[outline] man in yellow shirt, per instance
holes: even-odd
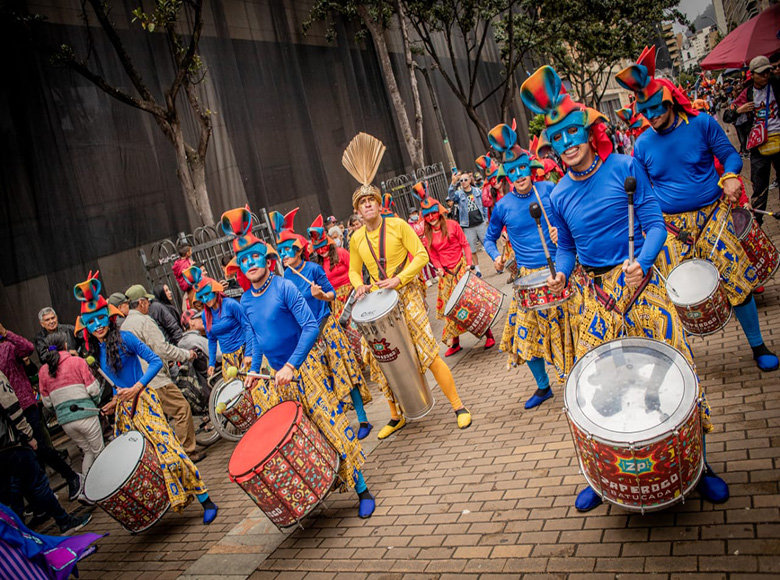
[[[414,281],[429,259],[423,244],[409,224],[397,217],[381,217],[382,198],[378,189],[371,184],[384,152],[384,147],[376,138],[360,133],[346,150],[342,162],[361,185],[353,194],[353,207],[365,224],[353,233],[350,242],[350,280],[355,289],[356,297],[360,298],[370,291],[371,286],[363,283],[362,269],[365,265],[376,287],[396,290],[403,305],[404,316],[414,343],[421,371],[430,370],[455,411],[459,428],[467,428],[471,423],[471,415],[460,400],[451,371],[438,354],[438,344],[433,334],[425,308],[424,298]],[[406,422],[395,404],[389,400],[391,420],[378,434],[378,439],[383,439],[405,426]]]

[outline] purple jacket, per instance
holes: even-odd
[[[18,398],[22,409],[26,409],[36,404],[36,398],[31,384],[25,372],[24,365],[22,359],[32,354],[34,350],[32,342],[8,330],[6,336],[0,338],[0,372],[5,374]]]

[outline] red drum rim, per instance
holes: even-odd
[[[646,444],[663,437],[682,423],[698,400],[698,381],[694,370],[682,354],[677,350],[664,342],[642,337],[627,337],[606,342],[591,350],[575,364],[567,380],[564,390],[564,400],[565,410],[569,418],[577,428],[601,442],[623,446],[639,443]],[[599,423],[595,419],[598,415],[602,415],[580,387],[582,381],[598,375],[594,372],[596,364],[608,355],[637,353],[641,351],[653,351],[659,355],[659,360],[665,359],[668,363],[668,369],[676,368],[677,372],[676,383],[674,393],[671,388],[664,392],[664,402],[668,404],[663,420],[652,423],[652,417],[643,425],[638,425],[635,431],[619,430],[615,427],[605,426],[608,421],[599,416]],[[630,397],[628,401],[621,400],[623,408],[629,407],[631,403]],[[630,362],[621,368],[629,369]],[[588,407],[587,411],[582,407]]]
[[[752,229],[752,223],[754,219],[753,215],[747,210],[743,208],[733,208],[731,211],[731,215],[734,228],[737,239],[740,241],[744,240]]]
[[[252,477],[284,445],[288,442],[296,428],[302,412],[302,408],[300,404],[294,401],[285,401],[275,406],[261,416],[255,423],[244,435],[234,450],[229,462],[228,471],[229,477],[233,482],[240,483]]]

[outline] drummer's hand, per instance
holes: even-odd
[[[742,204],[742,207],[747,210],[752,212],[753,211],[753,207],[750,201],[748,200]]]
[[[247,372],[251,369],[252,357],[244,357],[244,358],[242,362],[242,371]]]
[[[291,366],[287,364],[279,370],[275,375],[275,380],[276,386],[282,387],[288,385],[292,380],[294,376],[294,371]]]
[[[131,402],[134,398],[144,387],[140,382],[139,382],[129,388],[119,389],[117,395],[118,399],[124,402]]]
[[[27,441],[28,446],[34,451],[37,451],[38,447],[38,443],[37,443],[36,439],[32,438],[31,439]]]
[[[105,416],[112,414],[115,410],[118,398],[114,397],[105,405],[100,409],[100,413]]]
[[[258,381],[259,379],[257,376],[247,375],[243,382],[244,382],[245,389],[252,389]]]
[[[318,284],[312,283],[310,287],[312,296],[313,298],[321,300],[326,300],[327,298],[326,294]]]
[[[496,271],[500,273],[504,270],[505,263],[503,258],[502,256],[498,256],[494,261],[494,266]]]
[[[562,272],[557,272],[555,278],[549,275],[546,281],[551,291],[556,294],[560,294],[564,291],[566,282],[566,275]]]
[[[557,246],[558,242],[558,229],[555,227],[550,227],[549,230],[550,237],[553,244]]]
[[[735,177],[731,177],[726,179],[723,183],[723,189],[724,193],[727,197],[732,203],[738,203],[741,194],[742,185],[739,179]]]
[[[361,285],[355,289],[355,299],[358,300],[360,299],[370,291],[371,286],[369,285]]]
[[[215,371],[215,367],[213,366],[209,366],[207,370],[207,376],[209,377],[213,376],[213,375]]]
[[[401,281],[397,276],[395,276],[388,279],[378,281],[376,284],[379,288],[386,289],[394,289],[400,285]]]
[[[637,260],[630,264],[628,260],[625,260],[623,264],[622,269],[625,274],[625,280],[628,285],[632,287],[636,287],[640,285],[644,277],[644,273],[641,266]]]

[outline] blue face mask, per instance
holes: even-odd
[[[641,103],[637,102],[636,106],[638,113],[639,113],[649,120],[656,118],[666,113],[667,109],[667,105],[663,101],[663,91],[659,91],[646,101],[647,102]]]
[[[238,264],[242,272],[245,274],[253,268],[266,268],[267,258],[267,248],[261,244],[256,244],[238,253],[237,258]]]
[[[289,240],[284,242],[283,242],[277,246],[277,250],[281,258],[295,258],[298,249],[294,245],[294,241]]]
[[[588,142],[589,136],[589,131],[583,124],[584,113],[577,111],[568,115],[561,121],[552,126],[547,128],[547,134],[552,147],[556,153],[560,156],[568,149]]]
[[[82,324],[86,327],[89,332],[93,334],[97,331],[108,326],[109,322],[108,308],[102,308],[94,312],[81,315]]]
[[[521,155],[517,160],[504,164],[505,173],[512,183],[522,178],[529,177],[531,176],[531,166],[529,157],[526,155]]]
[[[213,300],[216,296],[215,292],[211,288],[211,286],[208,286],[196,293],[196,299],[203,304],[207,304]]]

